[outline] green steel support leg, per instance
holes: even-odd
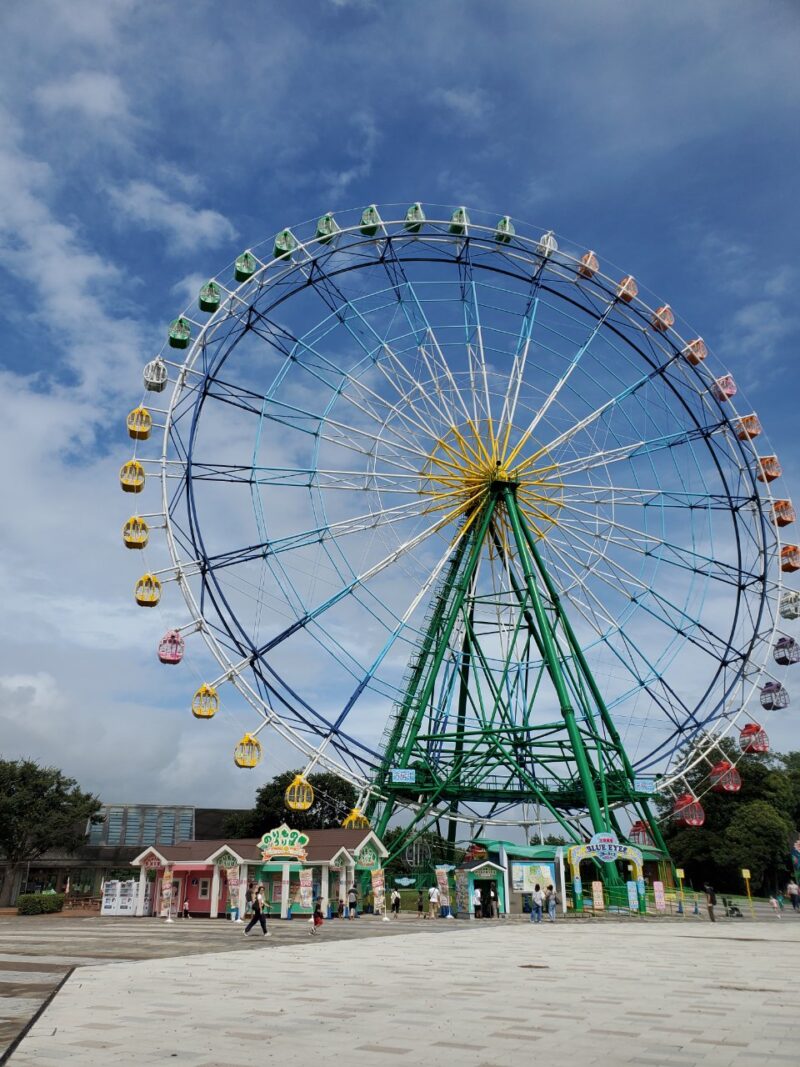
[[[549,673],[557,694],[561,711],[570,740],[593,827],[597,833],[609,829],[597,799],[590,763],[575,718],[574,710],[562,675],[559,657],[555,648],[549,625],[536,582],[529,563],[530,554],[527,550],[527,543],[522,527],[515,496],[509,487],[504,487],[503,496],[522,565],[527,587],[542,640]]]

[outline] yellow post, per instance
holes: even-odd
[[[750,869],[742,869],[742,875],[745,882],[746,890],[747,894],[752,917],[755,917],[754,905],[753,904],[750,887]]]
[[[675,872],[678,879],[679,884],[680,912],[685,916],[685,904],[683,884],[684,874],[684,870],[677,867]]]

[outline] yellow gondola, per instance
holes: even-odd
[[[213,686],[203,683],[196,692],[192,701],[191,709],[193,716],[199,719],[209,719],[213,717],[219,709],[219,699],[217,691]]]
[[[126,547],[130,549],[142,549],[147,545],[149,538],[149,527],[146,521],[136,516],[131,516],[124,525],[123,530],[123,541]]]
[[[130,460],[121,467],[119,476],[121,488],[124,492],[137,493],[141,492],[145,483],[145,474],[144,469],[140,463],[136,460]]]
[[[369,821],[362,813],[359,808],[354,807],[350,812],[343,822],[342,827],[348,829],[365,829],[369,828]]]
[[[237,767],[250,769],[255,768],[262,759],[263,751],[261,743],[255,737],[246,732],[236,746],[234,752],[234,761]]]
[[[129,436],[133,439],[140,440],[145,440],[149,438],[152,427],[152,418],[148,410],[144,407],[140,406],[132,410],[127,417],[126,423]]]
[[[314,802],[314,791],[309,781],[303,775],[297,774],[286,790],[285,795],[285,803],[287,808],[294,811],[305,811],[309,809]]]
[[[147,573],[142,576],[138,581],[135,588],[135,598],[138,605],[144,607],[153,607],[157,605],[161,597],[161,584],[158,578],[154,575]]]

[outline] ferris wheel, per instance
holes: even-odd
[[[795,519],[791,503],[770,493],[781,468],[729,372],[712,369],[705,342],[679,326],[669,305],[643,299],[634,278],[602,265],[594,252],[482,213],[417,205],[326,214],[243,252],[231,267],[201,287],[197,305],[171,322],[164,348],[144,369],[145,400],[127,418],[136,451],[119,473],[123,490],[160,499],[124,524],[123,543],[138,550],[162,527],[169,556],[136,583],[136,602],[153,607],[173,583],[187,608],[158,646],[162,663],[180,663],[190,634],[203,638],[219,668],[195,693],[191,711],[199,720],[213,717],[230,686],[252,706],[253,723],[233,754],[238,766],[255,767],[271,732],[290,742],[307,764],[286,795],[289,807],[308,808],[314,798],[307,777],[315,768],[336,773],[356,786],[360,799],[350,824],[368,819],[381,829],[402,808],[410,814],[408,840],[441,818],[472,824],[529,824],[532,804],[576,838],[586,829],[616,829],[621,808],[658,837],[648,800],[658,791],[673,795],[677,820],[696,826],[703,810],[685,775],[707,765],[709,788],[735,791],[738,773],[720,739],[731,734],[742,752],[766,751],[765,714],[788,706],[781,670],[800,659],[800,647],[785,627],[800,614],[800,593],[781,590],[781,573],[800,570],[800,547],[781,543],[780,530]]]

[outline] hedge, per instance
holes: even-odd
[[[59,912],[63,910],[65,894],[47,893],[30,893],[20,895],[17,899],[17,909],[19,915],[33,915]]]

